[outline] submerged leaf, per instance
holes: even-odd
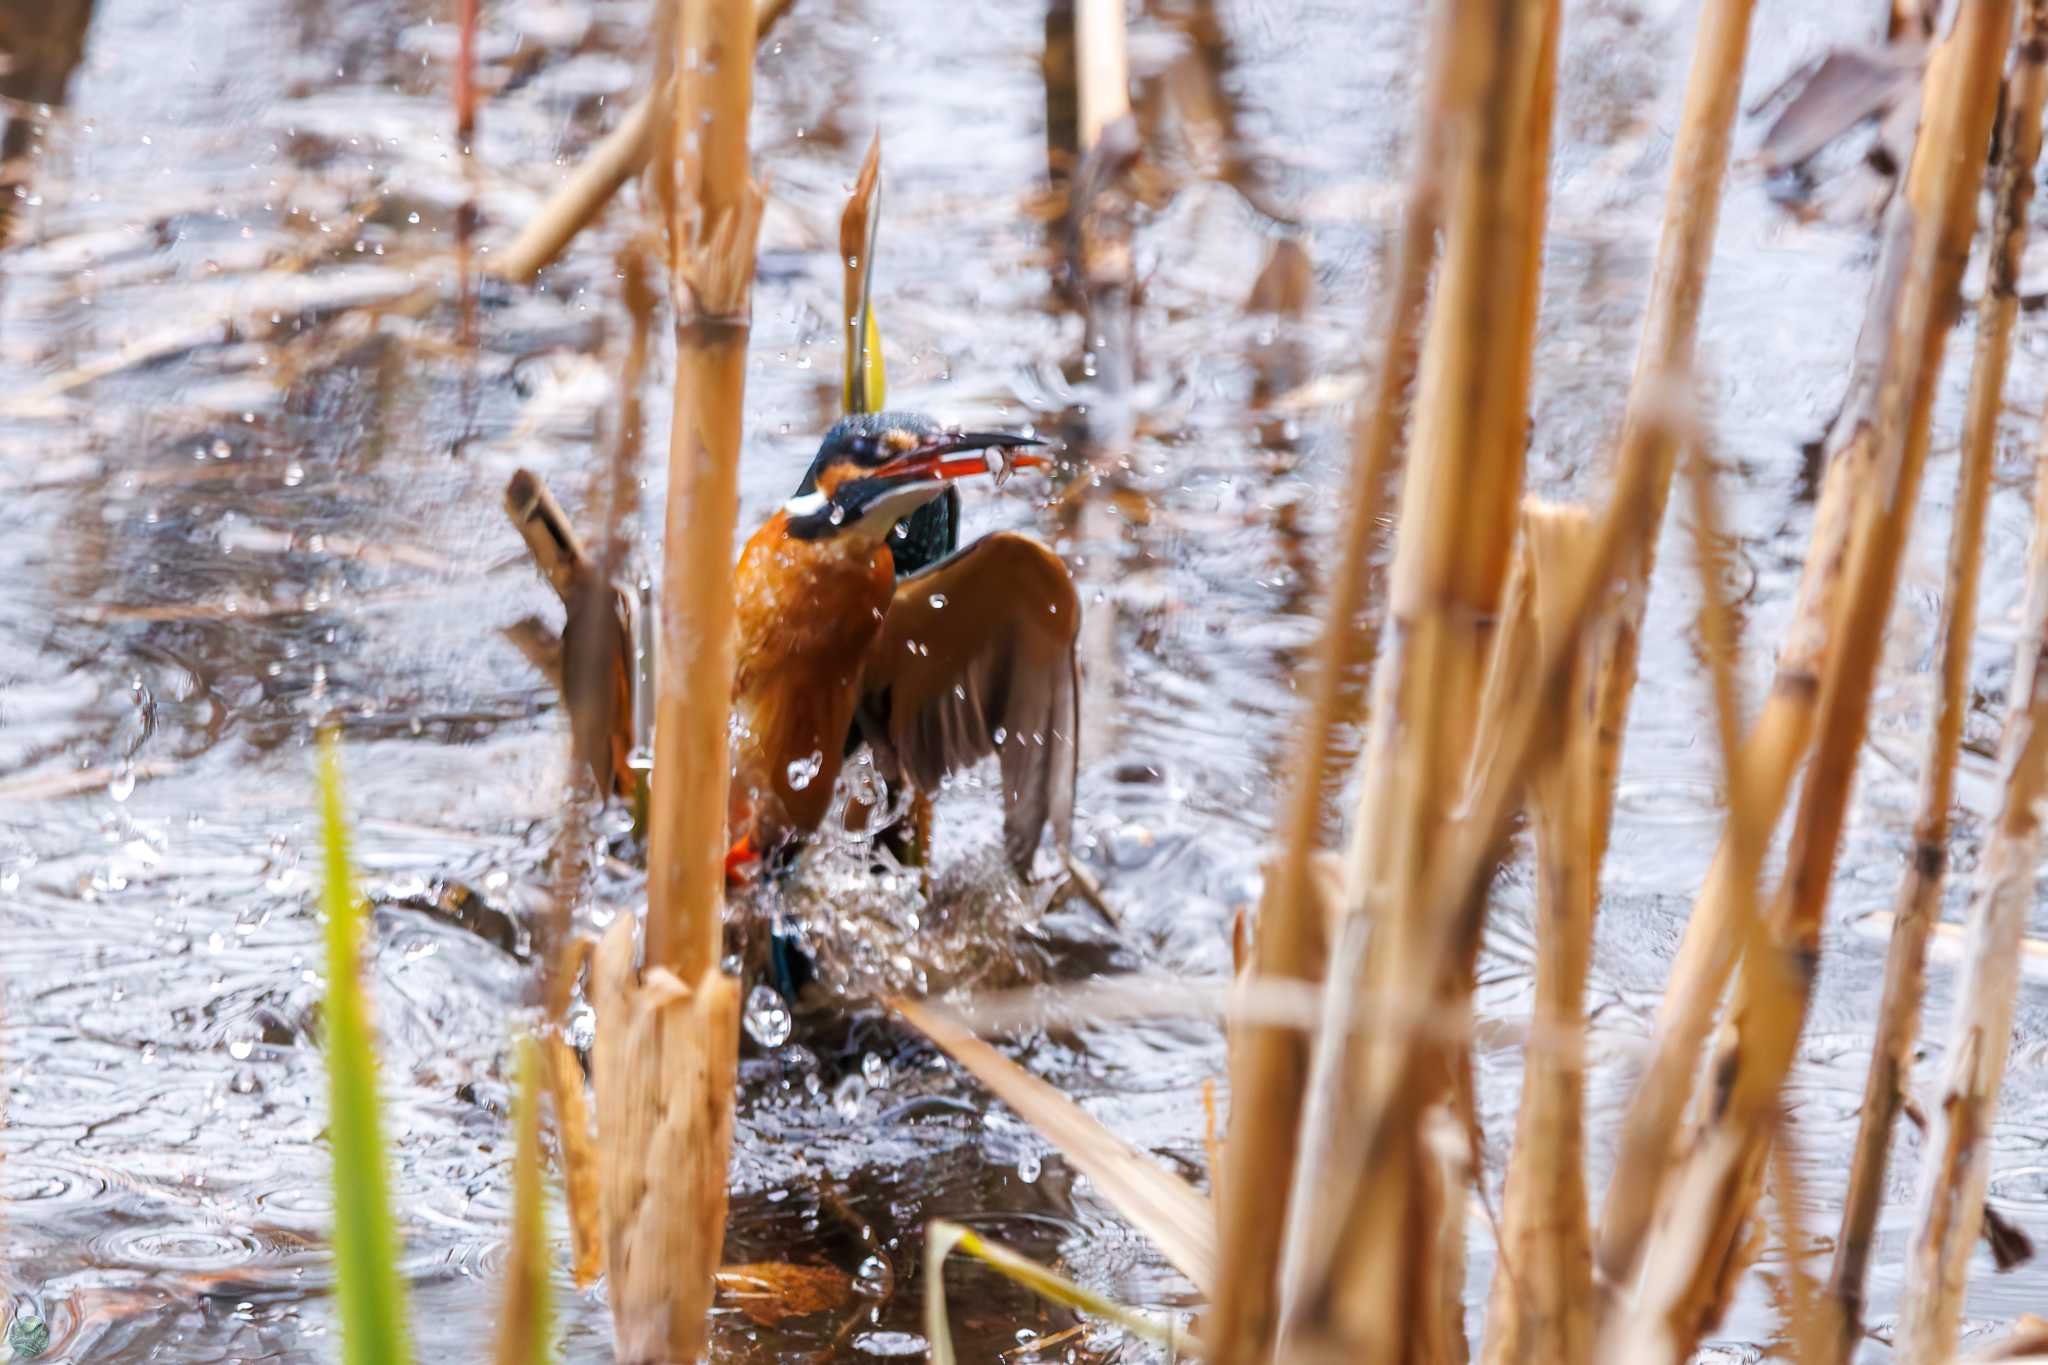
[[[723,1266],[716,1275],[719,1298],[737,1308],[757,1325],[772,1328],[791,1318],[842,1312],[852,1306],[856,1297],[850,1276],[834,1267],[780,1262],[761,1262]]]
[[[1831,50],[1813,68],[1763,138],[1758,155],[1766,170],[1776,171],[1800,164],[1865,120],[1885,113],[1917,90],[1927,53],[1923,45],[1898,45],[1881,48],[1844,47]],[[1899,165],[1903,163],[1902,148],[1892,148]]]
[[[335,1209],[334,1246],[344,1365],[401,1365],[411,1359],[405,1290],[398,1268],[399,1242],[393,1219],[377,1089],[377,1065],[359,969],[362,905],[353,887],[335,738],[330,730],[320,738],[319,801],[325,859],[322,905],[326,920],[327,982],[325,1037],[330,1084],[330,1128]]]

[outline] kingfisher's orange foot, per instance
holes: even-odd
[[[761,859],[758,851],[754,846],[750,835],[745,835],[731,845],[725,857],[725,877],[728,888],[749,885],[756,879]]]

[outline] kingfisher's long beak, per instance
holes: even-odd
[[[944,481],[981,474],[994,474],[1000,484],[1016,469],[1043,466],[1047,458],[1023,448],[1043,446],[1044,442],[1028,436],[1005,432],[946,432],[875,468],[868,477],[890,480]]]

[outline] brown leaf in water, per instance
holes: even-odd
[[[853,1304],[855,1293],[850,1277],[835,1267],[778,1262],[760,1262],[725,1266],[715,1274],[719,1301],[738,1309],[757,1325],[773,1329],[790,1318],[842,1312]]]
[[[1997,1272],[2006,1273],[2031,1260],[2034,1254],[2033,1242],[2021,1228],[1987,1204],[1984,1209],[1982,1235],[1992,1255]]]
[[[1757,156],[1767,171],[1778,171],[1798,165],[1867,119],[1884,114],[1917,88],[1928,49],[1922,44],[1904,44],[1881,48],[1844,47],[1832,50],[1818,62],[1763,137]],[[1892,148],[1901,165],[1903,148]]]

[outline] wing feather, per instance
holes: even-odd
[[[1080,606],[1071,578],[1060,558],[1035,541],[1013,533],[994,533],[942,562],[900,580],[865,667],[859,722],[884,771],[905,775],[922,790],[934,790],[944,776],[998,754],[1005,798],[1005,850],[1013,864],[1027,871],[1047,824],[1062,848],[1071,836],[1079,718],[1076,656]]]

